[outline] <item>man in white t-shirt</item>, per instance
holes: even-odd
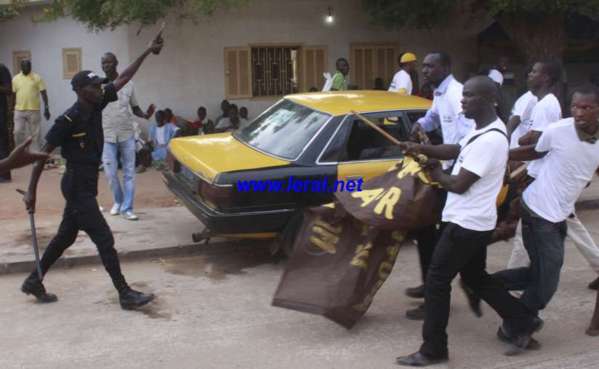
[[[499,278],[512,290],[524,290],[521,300],[532,312],[544,309],[557,289],[564,255],[564,241],[567,230],[566,220],[574,211],[574,205],[583,190],[590,181],[599,164],[599,90],[593,86],[577,89],[573,96],[571,106],[573,118],[564,119],[546,128],[536,145],[529,145],[510,151],[510,158],[517,160],[536,160],[544,157],[544,161],[536,178],[523,194],[522,209],[522,229],[524,245],[530,257],[531,263],[529,267],[505,270],[494,274]]]
[[[454,78],[451,72],[451,58],[445,52],[434,52],[429,54],[424,58],[422,71],[426,82],[431,82],[436,88],[434,94],[432,107],[427,111],[426,115],[415,123],[412,130],[412,136],[417,138],[419,133],[430,132],[440,128],[442,132],[443,144],[456,145],[468,133],[473,129],[474,125],[473,121],[464,117],[461,104],[463,85]],[[438,232],[434,226],[420,231],[416,236],[418,245],[419,257],[423,279],[424,280],[437,242]],[[410,320],[424,320],[424,304],[407,311],[406,315]],[[410,297],[415,298],[424,298],[424,286],[408,288],[405,293]],[[443,168],[448,169],[451,165],[453,160],[447,160],[443,162]]]
[[[508,129],[508,136],[510,136],[510,149],[521,146],[518,143],[519,139],[523,136],[530,130],[531,124],[530,120],[531,120],[532,111],[539,99],[529,90],[517,99],[512,109],[512,113],[507,125]]]
[[[415,72],[416,68],[416,64],[417,60],[416,55],[410,52],[406,52],[400,56],[399,63],[400,67],[399,71],[395,74],[391,83],[389,87],[388,91],[392,92],[396,92],[403,95],[412,95],[413,89],[413,82],[411,77],[411,73]]]
[[[457,159],[450,175],[437,166],[429,170],[431,177],[449,192],[442,216],[444,227],[440,238],[436,246],[425,284],[425,305],[426,313],[423,328],[424,341],[419,351],[410,355],[397,358],[397,364],[409,366],[425,366],[448,361],[447,327],[449,318],[451,283],[459,272],[464,281],[503,318],[502,330],[512,339],[512,343],[522,350],[530,343],[532,333],[540,328],[540,320],[528,310],[524,304],[509,294],[499,281],[490,276],[486,271],[486,250],[497,221],[496,199],[502,186],[508,157],[509,147],[504,123],[497,117],[495,106],[497,100],[496,87],[491,79],[485,76],[471,78],[464,86],[462,103],[465,116],[476,121],[476,127],[456,145],[441,145],[435,146],[404,144],[403,148],[408,152],[421,153],[440,160]]]

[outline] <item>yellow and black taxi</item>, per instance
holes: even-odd
[[[360,183],[385,172],[403,157],[401,152],[380,134],[352,113],[356,111],[400,140],[407,140],[413,122],[424,115],[432,102],[419,97],[404,96],[384,91],[346,91],[341,92],[314,93],[290,95],[277,102],[244,128],[233,132],[173,139],[169,145],[168,170],[163,174],[166,185],[195,216],[204,224],[211,234],[264,234],[281,232],[295,215],[304,208],[330,202],[333,198],[332,186],[336,184],[337,190],[357,190]]]

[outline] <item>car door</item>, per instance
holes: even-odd
[[[366,181],[384,173],[392,168],[396,163],[402,159],[403,155],[399,149],[382,135],[357,117],[349,114],[340,125],[318,159],[319,165],[330,165],[335,164],[337,168],[337,181],[360,180]],[[364,115],[368,120],[374,123],[399,140],[406,140],[409,133],[408,119],[402,111],[390,111]]]

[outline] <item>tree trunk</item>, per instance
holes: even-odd
[[[565,18],[563,14],[557,14],[555,15],[540,16],[520,15],[503,15],[498,20],[501,25],[521,52],[527,58],[527,62],[531,64],[537,61],[549,58],[556,58],[561,61],[566,47]]]
[[[591,322],[586,332],[588,334],[586,335],[595,336],[599,336],[599,293],[598,291],[597,295],[595,308]]]

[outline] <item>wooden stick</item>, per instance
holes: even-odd
[[[390,141],[396,145],[400,145],[401,143],[400,141],[386,132],[381,128],[367,118],[360,114],[354,111],[351,111],[351,113],[359,118],[372,128],[374,129]]]

